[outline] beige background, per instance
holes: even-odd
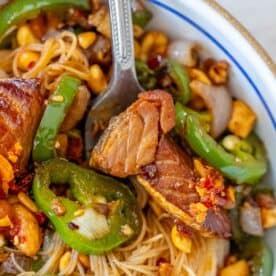
[[[236,17],[257,39],[260,43],[267,51],[276,63],[276,0],[215,0],[220,4]]]

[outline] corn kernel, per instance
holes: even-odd
[[[39,59],[40,57],[39,53],[32,51],[25,51],[21,53],[18,58],[18,65],[20,69],[25,71],[29,70],[31,65],[36,63]]]
[[[59,270],[60,272],[66,269],[70,263],[71,259],[71,253],[70,251],[66,251],[62,256],[60,259],[59,264]]]
[[[166,53],[168,45],[168,39],[163,33],[159,32],[148,32],[143,38],[141,45],[141,49],[142,55],[144,59],[148,59],[150,55],[163,55]]]
[[[80,253],[78,257],[80,263],[82,264],[84,268],[89,269],[90,267],[90,261],[88,256],[84,254]]]
[[[28,195],[22,192],[18,192],[20,193],[17,195],[19,201],[28,209],[32,212],[34,213],[38,212],[38,209],[36,205],[35,204]]]
[[[222,276],[234,276],[232,275],[241,276],[249,276],[249,268],[248,264],[245,260],[241,260],[237,262],[228,266],[222,269],[219,275]]]
[[[83,32],[78,35],[78,42],[81,48],[86,49],[92,45],[96,40],[96,33],[92,32]]]
[[[191,251],[192,246],[192,242],[190,238],[186,235],[182,233],[179,232],[176,225],[174,225],[171,231],[171,238],[173,243],[176,248],[185,253],[190,253]]]
[[[266,208],[261,208],[261,212],[262,222],[264,228],[268,228],[275,227],[276,225],[276,207],[270,209]]]
[[[18,29],[17,34],[17,41],[20,46],[24,46],[29,44],[37,42],[37,40],[33,33],[28,25],[23,25]]]
[[[190,78],[193,80],[197,80],[202,82],[208,85],[211,85],[211,82],[207,75],[201,70],[197,69],[192,69],[188,72],[190,73]]]
[[[236,146],[240,143],[241,139],[238,137],[234,135],[228,135],[223,138],[222,143],[223,147],[229,151],[231,151],[235,150]]]
[[[90,72],[88,82],[88,84],[92,91],[96,94],[100,94],[106,90],[107,86],[107,81],[106,77],[103,72],[100,66],[96,64],[95,64],[90,67]]]

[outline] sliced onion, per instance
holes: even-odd
[[[198,60],[198,54],[197,50],[199,46],[199,45],[192,41],[184,40],[178,40],[171,42],[168,48],[168,57],[173,60],[181,64],[186,66],[191,67],[195,66]]]
[[[240,216],[240,224],[244,232],[255,236],[263,236],[264,233],[262,225],[261,214],[260,209],[259,207],[255,207],[249,204],[244,205],[246,206],[241,207]]]
[[[82,235],[92,240],[101,238],[106,235],[109,231],[109,226],[107,220],[107,219],[104,215],[100,214],[97,212],[92,208],[88,208],[84,209],[84,214],[78,217],[71,221],[79,228],[76,231],[80,233]]]
[[[192,88],[193,93],[201,97],[204,101],[212,116],[211,134],[215,139],[222,134],[226,129],[231,116],[232,110],[232,99],[230,95],[224,86],[213,86],[205,84],[197,80],[195,80],[190,83],[191,90]]]

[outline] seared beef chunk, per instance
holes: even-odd
[[[231,234],[230,221],[224,210],[215,202],[206,202],[207,195],[201,196],[202,183],[203,177],[199,175],[194,168],[192,158],[169,138],[164,135],[169,132],[175,125],[175,115],[173,101],[172,97],[168,93],[158,90],[153,91],[141,93],[138,100],[130,106],[127,110],[111,120],[108,127],[93,151],[90,160],[90,165],[108,174],[119,177],[126,177],[130,175],[139,175],[137,179],[159,205],[163,207],[166,211],[182,221],[190,227],[198,231],[205,236],[218,236],[228,238]],[[220,187],[223,193],[224,191],[223,178]]]
[[[8,159],[14,166],[17,172],[23,171],[26,168],[32,146],[34,134],[41,117],[43,106],[43,98],[38,80],[34,79],[27,80],[21,79],[2,79],[0,82],[0,153]]]
[[[226,213],[221,207],[215,206],[207,208],[206,205],[201,202],[201,198],[196,189],[200,180],[193,167],[193,163],[191,158],[186,152],[181,149],[170,139],[164,136],[160,140],[154,163],[147,166],[143,169],[146,171],[148,166],[156,166],[156,172],[155,177],[149,178],[147,174],[143,174],[138,177],[138,181],[142,184],[155,200],[168,212],[174,215],[191,227],[197,230],[204,236],[217,236],[227,238],[231,237],[231,226],[230,221]]]
[[[134,175],[140,172],[141,167],[146,165],[154,161],[159,137],[161,133],[166,133],[174,127],[175,121],[175,115],[172,97],[168,93],[158,90],[154,91],[141,93],[138,100],[125,111],[111,120],[108,127],[105,131],[100,140],[93,150],[90,161],[90,165],[114,176],[121,177],[125,177],[130,175]]]

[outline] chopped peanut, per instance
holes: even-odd
[[[234,276],[232,275],[239,276],[249,276],[249,268],[248,264],[245,260],[241,260],[237,262],[228,266],[227,266],[221,270],[220,275],[221,276]]]
[[[100,66],[96,64],[95,64],[90,67],[90,72],[89,77],[88,84],[92,91],[96,94],[100,94],[105,91],[105,90],[107,87],[107,80],[105,75]]]
[[[28,195],[22,192],[18,192],[20,193],[17,195],[19,201],[27,208],[32,212],[34,213],[38,212],[38,209],[36,205],[35,204]]]
[[[274,207],[269,209],[267,208],[261,208],[261,210],[262,224],[264,228],[268,228],[275,227],[276,225],[276,207]]]
[[[32,31],[28,25],[25,24],[20,27],[19,28],[17,32],[17,41],[20,46],[24,46],[32,43],[37,42],[37,40]]]
[[[212,84],[210,80],[206,74],[201,70],[200,69],[196,69],[192,68],[194,69],[189,70],[189,73],[191,80],[197,80],[202,82],[208,85],[211,85]]]
[[[179,232],[176,225],[174,225],[171,231],[171,238],[173,243],[175,247],[181,251],[186,253],[190,253],[191,251],[192,246],[192,242],[190,238],[191,237],[189,237],[183,233]]]
[[[56,198],[52,200],[51,204],[51,208],[55,214],[55,215],[59,216],[63,216],[66,212],[66,208],[58,198]]]
[[[66,269],[70,263],[71,259],[71,253],[70,251],[66,251],[62,256],[60,259],[59,264],[59,270],[60,272]]]
[[[151,55],[163,55],[166,53],[168,46],[168,38],[161,32],[149,32],[147,33],[146,33],[142,40],[141,45],[141,57],[145,62],[150,56]]]
[[[86,49],[92,45],[96,40],[96,33],[92,32],[83,32],[78,35],[78,42],[81,48]]]
[[[88,269],[90,268],[90,264],[89,257],[87,255],[80,253],[79,252],[78,258],[80,263],[82,264],[84,268]]]
[[[36,219],[33,214],[20,204],[13,205],[15,216],[16,223],[19,225],[19,231],[17,235],[13,237],[13,242],[16,247],[23,253],[27,256],[35,256],[39,250],[41,245],[42,240],[42,236],[40,228]]]
[[[214,61],[214,63],[209,67],[208,71],[208,75],[212,82],[217,85],[221,85],[226,84],[227,80],[228,80],[229,70],[229,64],[225,61]]]
[[[245,138],[250,134],[253,128],[256,121],[256,115],[254,112],[247,104],[240,100],[237,100],[233,102],[233,109],[232,116],[229,122],[228,127],[231,132],[240,137]]]

